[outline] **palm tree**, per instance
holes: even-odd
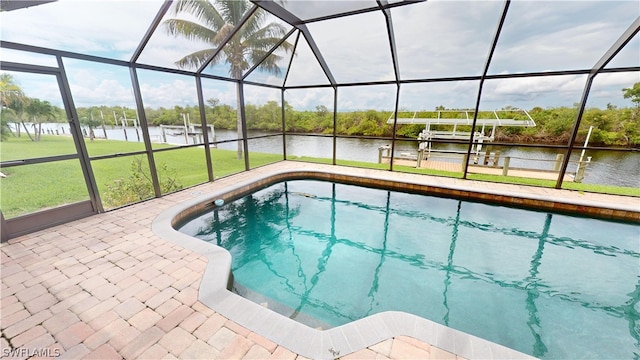
[[[241,79],[243,74],[251,65],[256,63],[267,55],[268,51],[278,44],[286,33],[286,29],[281,24],[273,22],[265,24],[267,13],[259,8],[226,45],[221,43],[235,28],[251,5],[247,0],[211,0],[185,0],[181,0],[176,3],[173,14],[187,13],[196,17],[197,22],[181,19],[168,19],[163,23],[169,35],[181,36],[187,39],[201,41],[211,46],[185,56],[175,63],[181,68],[197,68],[203,65],[219,47],[224,45],[223,49],[209,65],[213,66],[223,61],[230,66],[229,75],[234,79]],[[277,75],[281,72],[278,64],[282,57],[272,53],[260,63],[259,68]],[[237,121],[238,139],[242,138],[242,121],[240,113],[241,101],[239,94],[240,88],[240,82],[237,86]],[[238,141],[238,159],[242,159],[242,144]],[[287,51],[291,51],[292,45],[286,42],[281,45]]]
[[[27,100],[27,98],[21,88],[17,83],[12,75],[7,73],[1,73],[0,78],[0,140],[6,139],[11,131],[8,125],[9,119],[16,119],[20,115],[16,113],[23,107]]]
[[[35,135],[33,136],[35,137],[34,141],[39,141],[42,130],[42,123],[48,120],[53,120],[56,116],[56,110],[54,106],[48,101],[42,101],[36,98],[32,98],[29,102],[25,108],[25,112],[32,117]]]
[[[0,105],[3,107],[7,107],[14,101],[18,100],[23,102],[26,101],[26,96],[21,88],[14,79],[13,75],[6,73],[2,73],[0,76]]]
[[[6,140],[12,132],[9,126],[9,121],[16,122],[15,117],[16,119],[15,113],[13,110],[7,107],[3,107],[0,111],[0,141]]]

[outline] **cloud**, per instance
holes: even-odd
[[[286,84],[288,86],[317,85],[324,85],[329,84],[329,81],[311,50],[306,40],[303,36],[300,36],[294,55]]]
[[[264,104],[270,101],[274,101],[280,104],[281,102],[281,89],[268,88],[260,86],[246,85],[245,84],[244,91],[245,104],[250,104],[259,105]]]
[[[609,103],[622,107],[631,106],[632,102],[628,99],[624,99],[622,89],[633,87],[633,83],[640,82],[640,72],[633,73],[617,73],[599,74],[595,77],[589,96],[587,104],[588,107],[596,107],[603,108]]]
[[[21,88],[27,97],[33,98],[37,98],[44,101],[48,101],[55,106],[62,107],[63,105],[62,99],[56,78],[51,75],[44,75],[16,72],[6,72],[13,76],[14,80]]]
[[[135,103],[132,90],[131,81],[128,68],[120,66],[111,65],[65,58],[63,61],[69,82],[75,105],[79,107],[98,106],[102,105],[135,107]]]
[[[308,27],[337,82],[357,82],[394,80],[393,66],[384,16],[379,12],[373,12],[309,24]]]
[[[235,109],[237,106],[236,83],[230,82],[206,79],[202,80],[203,93],[203,97],[205,102],[209,99],[215,98],[219,100],[221,104],[231,105]]]
[[[513,1],[491,67],[491,73],[512,73],[525,71],[568,70],[591,67],[640,13],[636,1]],[[480,74],[504,3],[500,1],[443,1],[431,0],[391,9],[402,79]],[[129,60],[161,5],[162,0],[60,0],[54,3],[3,13],[0,27],[2,40]],[[333,74],[339,82],[365,82],[394,79],[385,18],[380,11],[309,24],[309,28]],[[527,108],[534,106],[570,106],[579,101],[584,84],[584,76],[566,76],[486,81],[481,107],[498,108],[509,105]],[[79,62],[67,68],[75,103],[97,105],[101,102],[107,105],[132,104],[131,85],[128,68]],[[459,82],[448,83],[402,84],[400,106],[409,109],[430,109],[440,105],[448,107],[470,107],[475,104],[478,82]],[[166,106],[196,104],[195,79],[188,77],[140,70],[145,106]],[[175,68],[174,62],[189,52],[201,49],[206,45],[169,36],[160,27],[142,53],[141,62]],[[369,87],[339,87],[340,110],[373,109],[391,110],[395,105],[396,86],[373,86]],[[610,103],[628,106],[628,101],[622,99],[620,89],[640,80],[637,73],[598,74],[588,102],[599,105]],[[327,84],[327,79],[302,37],[286,85]],[[293,93],[289,101],[298,109],[311,109],[320,104],[331,108],[333,104],[333,89],[312,89]],[[291,2],[291,10],[302,14],[312,10],[311,5],[322,4],[324,12],[363,7],[364,1],[313,2]],[[235,107],[235,83],[207,81],[205,98],[216,98]],[[640,39],[636,38],[611,62],[617,66],[638,66]],[[54,82],[25,81],[32,96],[55,99],[60,97]],[[255,87],[245,93],[247,101],[262,103],[272,99],[280,101],[279,92],[268,88]],[[22,53],[3,50],[3,59],[55,66],[55,61],[37,59]],[[256,77],[277,85],[281,78],[256,74]]]
[[[338,88],[338,111],[367,110],[371,109],[388,111],[395,109],[396,89],[396,85],[376,85],[372,86],[358,86]]]
[[[433,110],[439,106],[443,106],[449,109],[461,109],[474,108],[477,96],[479,85],[479,81],[459,81],[455,82],[446,82],[415,84],[403,84],[401,87],[399,108],[408,111]]]
[[[0,28],[3,40],[76,52],[128,60],[138,45],[159,9],[163,1],[157,0],[130,0],[122,1],[87,0],[83,1],[73,0],[60,0],[53,3],[3,13]]]
[[[586,84],[587,75],[566,75],[564,76],[552,76],[490,80],[486,81],[483,90],[482,103],[483,107],[490,106],[497,109],[508,105],[528,109],[535,107],[548,107],[571,106],[581,101],[582,93]],[[640,73],[636,72],[626,73],[603,73],[596,76],[590,90],[587,106],[604,108],[609,103],[619,106],[629,106],[628,102],[623,98],[621,89],[632,85],[640,80]]]
[[[537,106],[573,106],[574,103],[579,102],[586,80],[586,75],[570,75],[566,76],[552,76],[529,78],[521,78],[490,80],[486,81],[483,88],[482,99],[482,104],[491,109],[499,109],[506,106],[512,106],[527,109]]]
[[[530,72],[551,70],[590,69],[606,52],[640,13],[637,1],[515,1],[510,8],[490,68],[490,74],[502,73]]]
[[[403,79],[411,79],[473,75],[481,75],[502,8],[502,3],[493,1],[478,1],[474,2],[454,1],[445,2],[437,1],[430,1],[392,9],[393,24],[398,53],[400,71]]]
[[[298,110],[313,110],[317,106],[323,105],[329,109],[333,109],[333,102],[334,92],[332,88],[316,88],[314,89],[297,89],[287,90],[285,93],[285,101],[295,109]]]
[[[185,76],[175,75],[142,74],[139,74],[140,80],[140,89],[145,107],[159,108],[157,107],[172,108],[175,106],[193,106],[198,104],[195,84],[195,80]]]
[[[135,107],[135,104],[132,92],[130,87],[125,86],[116,80],[102,79],[88,86],[78,85],[72,86],[72,92],[74,95],[74,101],[77,107],[99,106],[104,105]]]

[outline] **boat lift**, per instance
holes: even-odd
[[[416,118],[417,112],[414,112],[413,117],[409,118],[403,118],[399,117],[395,120],[397,124],[425,124],[425,129],[418,135],[418,140],[420,140],[419,149],[423,151],[426,150],[429,156],[431,153],[432,140],[440,139],[445,140],[467,140],[472,136],[470,132],[456,130],[458,126],[472,126],[474,110],[438,110],[429,113],[436,113],[436,118]],[[496,127],[500,126],[509,127],[535,127],[536,125],[534,120],[526,110],[514,108],[513,109],[486,111],[479,111],[479,115],[485,116],[491,113],[492,117],[480,118],[476,118],[476,128],[481,127],[481,131],[475,131],[473,135],[473,142],[476,143],[474,154],[478,155],[485,141],[491,142],[494,140]],[[439,131],[430,129],[432,125],[449,125],[454,127],[449,131]],[[501,118],[500,113],[520,113],[524,119],[506,118]],[[388,124],[394,124],[393,114],[387,121]],[[491,132],[488,136],[486,132],[490,126]],[[455,114],[459,117],[451,117],[451,114]]]
[[[184,136],[185,145],[189,144],[189,138],[192,138],[194,144],[201,143],[203,142],[203,132],[206,131],[210,134],[211,138],[210,143],[211,141],[216,142],[215,130],[213,124],[206,124],[206,130],[199,124],[194,124],[190,122],[189,115],[188,113],[181,113],[184,125],[160,125],[162,141],[163,143],[167,143],[167,135],[174,136]],[[211,145],[215,148],[215,143]]]

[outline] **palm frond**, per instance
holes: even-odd
[[[238,24],[249,7],[249,3],[244,0],[216,0],[216,3],[220,9],[225,22],[234,25]]]
[[[177,15],[181,13],[188,13],[194,16],[205,25],[215,31],[221,28],[225,25],[226,21],[213,4],[208,1],[198,0],[180,0],[175,3],[174,14]]]
[[[265,58],[268,52],[281,41],[286,32],[286,28],[281,24],[274,22],[264,25],[266,19],[268,15],[263,9],[258,9],[243,25],[232,39],[226,44],[221,44],[236,27],[251,5],[247,0],[179,0],[174,9],[175,15],[183,12],[192,14],[201,23],[180,19],[169,19],[164,22],[167,31],[170,35],[183,37],[187,39],[203,41],[215,47],[225,46],[212,62],[212,66],[223,61],[230,65],[229,74],[234,78],[240,78],[245,70],[264,58],[266,59],[259,65],[261,69],[277,74],[281,72],[279,64],[283,57],[273,53]],[[182,68],[201,66],[216,49],[206,49],[187,55],[175,63]],[[292,49],[292,45],[286,41],[281,44],[281,48],[288,52]]]
[[[258,9],[247,21],[239,31],[239,33],[242,38],[246,38],[251,37],[251,35],[258,31],[262,28],[266,14],[263,9]]]
[[[181,36],[191,41],[195,40],[200,41],[214,45],[219,45],[214,42],[216,38],[216,32],[211,29],[204,26],[187,20],[177,19],[169,19],[164,22],[165,28],[168,34],[174,36]]]
[[[214,49],[206,49],[194,52],[182,58],[175,63],[177,66],[183,69],[198,68],[207,61],[214,51]],[[214,59],[211,64],[213,66],[218,60]]]
[[[282,73],[280,65],[283,57],[274,53],[269,54],[265,59],[266,51],[255,50],[250,54],[253,64],[260,60],[264,58],[257,68],[261,69],[259,70],[265,71],[274,75],[278,76]]]
[[[286,33],[285,27],[280,24],[276,23],[271,23],[261,28],[256,30],[250,34],[246,33],[244,38],[246,43],[251,44],[256,44],[256,46],[265,46],[272,47],[276,45],[282,38]]]

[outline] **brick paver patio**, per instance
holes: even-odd
[[[298,355],[259,335],[230,321],[198,301],[198,289],[206,265],[204,257],[161,239],[151,232],[151,223],[158,214],[178,202],[250,177],[256,169],[202,185],[160,198],[51,228],[13,239],[1,245],[1,340],[2,357],[76,359],[159,359],[172,358],[195,359],[302,359]],[[421,358],[455,359],[455,355],[408,337],[400,335],[341,358],[348,359],[400,359]]]
[[[13,239],[1,246],[1,275],[0,324],[2,332],[0,343],[3,358],[112,359],[297,359],[303,358],[271,341],[236,324],[213,311],[198,301],[198,289],[206,263],[202,256],[158,238],[151,232],[151,222],[164,209],[176,203],[250,174],[240,174],[146,202],[65,224]],[[347,359],[456,358],[455,355],[408,337],[400,336],[343,357]]]

